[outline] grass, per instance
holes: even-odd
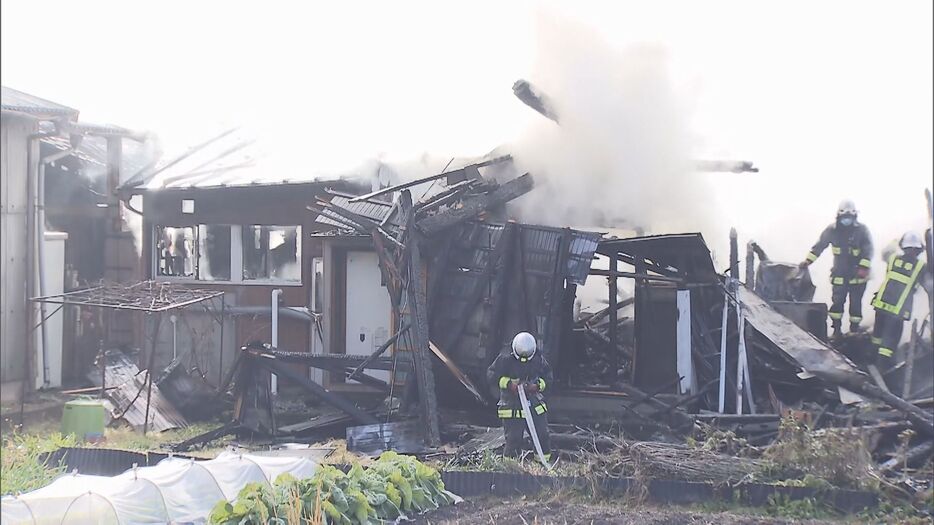
[[[0,461],[2,468],[0,475],[0,494],[12,494],[28,492],[47,485],[63,472],[61,465],[48,465],[39,459],[42,455],[62,447],[82,446],[91,447],[102,447],[138,451],[158,450],[164,445],[185,440],[217,427],[218,423],[199,423],[183,429],[170,430],[160,433],[149,433],[145,436],[127,427],[106,429],[104,442],[97,443],[81,443],[72,435],[63,436],[58,430],[58,423],[46,422],[28,427],[25,431],[17,430],[3,433],[0,437]],[[215,447],[194,451],[191,455],[202,457],[213,457],[223,449],[224,441],[214,442]]]
[[[2,437],[2,449],[0,449],[0,494],[14,494],[26,492],[40,488],[48,484],[57,476],[63,472],[63,468],[58,465],[48,465],[39,459],[42,454],[53,451],[64,446],[73,446],[77,443],[73,436],[63,436],[59,433],[54,433],[42,435],[22,434],[14,432]]]

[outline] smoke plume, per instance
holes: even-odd
[[[518,166],[536,176],[537,189],[521,199],[523,220],[545,224],[637,228],[657,232],[698,231],[710,224],[711,213],[702,213],[707,189],[703,178],[693,171],[693,137],[689,129],[690,106],[671,78],[666,49],[649,43],[615,50],[587,27],[542,16],[538,28],[538,54],[530,81],[549,98],[561,124],[543,118],[511,147]]]

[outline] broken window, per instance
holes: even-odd
[[[158,226],[156,230],[156,244],[157,272],[158,276],[194,278],[196,273],[195,249],[197,245],[196,238],[196,229],[192,227],[168,227]]]
[[[229,281],[231,277],[231,228],[227,225],[199,225],[198,230],[198,280],[212,280]]]
[[[243,280],[264,280],[301,281],[301,226],[292,226],[249,225],[242,228],[243,268]]]

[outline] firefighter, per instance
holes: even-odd
[[[928,276],[924,273],[927,266],[919,257],[924,248],[920,235],[914,232],[906,232],[898,243],[902,254],[893,254],[888,258],[885,278],[880,288],[874,296],[871,304],[875,311],[875,323],[871,342],[878,347],[877,361],[891,365],[894,352],[902,336],[903,322],[911,319],[913,296],[918,286],[923,283]]]
[[[824,230],[804,261],[799,264],[800,268],[806,268],[816,260],[828,245],[832,245],[833,263],[831,273],[832,295],[832,304],[829,310],[834,337],[840,335],[845,303],[849,295],[849,310],[850,332],[858,332],[862,318],[862,301],[869,275],[873,248],[871,238],[867,227],[857,221],[857,210],[852,200],[843,200],[838,207],[836,221]]]
[[[487,370],[487,377],[490,384],[496,384],[500,392],[500,397],[497,407],[498,416],[503,422],[505,441],[504,455],[515,457],[521,452],[527,427],[518,393],[519,388],[524,389],[531,408],[532,417],[538,438],[546,460],[551,458],[548,426],[547,409],[543,395],[552,382],[552,374],[551,367],[540,353],[536,352],[537,346],[534,336],[527,332],[521,332],[514,337],[511,346],[511,353],[501,353]]]

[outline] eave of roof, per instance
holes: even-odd
[[[75,109],[26,93],[4,86],[0,86],[0,107],[5,111],[13,111],[39,117],[67,117],[72,120],[77,119],[79,111]]]

